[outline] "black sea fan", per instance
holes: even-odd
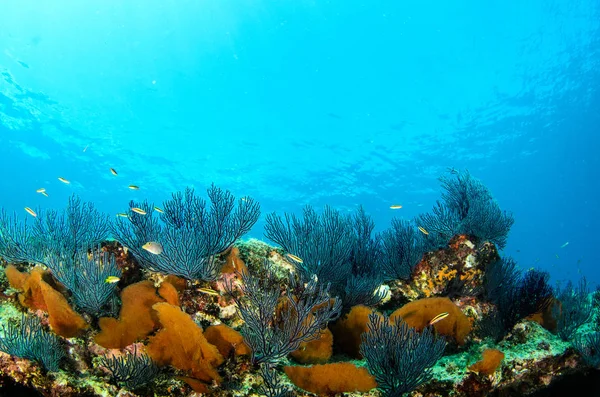
[[[591,320],[593,312],[593,304],[590,295],[590,291],[586,280],[583,277],[579,282],[578,288],[574,288],[572,282],[568,281],[566,287],[562,289],[559,287],[555,287],[555,296],[559,303],[553,306],[553,315],[557,320],[557,334],[564,340],[570,340],[578,329],[583,325]]]
[[[437,202],[432,214],[422,214],[417,219],[418,223],[428,231],[430,240],[436,241],[438,245],[445,245],[455,234],[465,234],[474,236],[483,241],[491,241],[501,249],[506,245],[508,234],[514,222],[512,214],[502,211],[486,186],[480,181],[472,176],[468,171],[454,174],[450,177],[444,177],[440,178],[443,187],[442,200]]]
[[[121,272],[117,265],[113,254],[102,251],[101,247],[97,247],[89,253],[85,252],[80,253],[74,258],[61,256],[51,253],[47,259],[47,265],[56,279],[71,291],[74,302],[83,311],[94,316],[98,316],[104,313],[103,309],[113,296],[117,284],[106,281],[110,277],[121,277]]]
[[[360,351],[367,363],[368,370],[375,376],[379,388],[385,397],[399,397],[431,379],[431,369],[443,354],[446,344],[445,340],[434,335],[431,327],[427,327],[420,333],[406,324],[399,315],[391,323],[387,317],[374,312],[369,317],[368,331],[362,334]]]
[[[298,349],[301,343],[311,341],[318,338],[320,330],[339,317],[342,305],[340,300],[329,296],[329,284],[323,285],[314,277],[307,281],[301,278],[297,280],[292,274],[285,291],[281,291],[279,285],[273,284],[269,265],[266,261],[267,277],[260,278],[247,272],[241,274],[242,282],[241,286],[242,296],[238,298],[231,284],[225,284],[228,292],[235,302],[241,316],[244,321],[241,331],[247,344],[252,351],[252,361],[257,364],[263,363],[273,365],[285,358],[288,354]]]
[[[482,330],[497,328],[492,332],[497,340],[503,337],[522,319],[532,314],[542,311],[552,303],[553,290],[549,283],[549,273],[530,268],[523,276],[517,267],[516,262],[508,258],[500,260],[489,265],[486,274],[484,284],[486,298],[497,306],[497,318],[493,321],[487,321],[480,326]]]
[[[153,206],[147,203],[131,203],[131,207],[140,207],[145,214],[133,211],[128,218],[119,218],[113,228],[116,239],[129,249],[144,268],[162,273],[175,275],[190,279],[214,280],[218,276],[220,265],[216,259],[216,255],[225,251],[229,248],[256,223],[260,214],[260,205],[250,197],[244,197],[236,201],[233,195],[228,191],[224,191],[213,185],[208,190],[210,205],[204,200],[195,196],[194,190],[189,188],[182,192],[175,193],[171,200],[164,202],[164,211],[160,216],[162,224],[153,216]],[[163,248],[162,252],[156,256],[141,247],[149,241],[159,242]]]
[[[137,354],[137,349],[134,349],[134,353],[119,357],[102,357],[100,361],[101,365],[107,368],[111,375],[112,380],[116,383],[121,384],[130,390],[134,390],[152,381],[159,374],[159,368],[147,354]]]
[[[48,371],[55,372],[59,370],[59,365],[61,360],[65,355],[60,343],[60,338],[54,334],[44,330],[38,318],[23,315],[19,324],[15,324],[11,322],[2,327],[3,334],[0,338],[0,350],[8,354],[27,359],[36,361],[42,364]]]

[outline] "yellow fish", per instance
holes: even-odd
[[[129,185],[129,187],[128,185],[129,189],[134,190],[139,190],[139,186],[135,185]]]
[[[41,189],[37,189],[36,192],[39,193],[43,193],[47,190],[44,188],[39,188]]]
[[[116,175],[114,176],[118,175],[117,171],[113,168],[110,168],[110,172],[114,175]]]
[[[392,205],[391,204],[390,209],[401,209],[402,207],[402,205]]]
[[[290,253],[287,253],[286,256],[294,261],[299,263],[303,263],[303,260],[299,257]]]
[[[120,281],[120,278],[116,276],[109,276],[105,279],[105,283],[111,284],[116,283]]]
[[[126,213],[117,213],[116,216],[119,217],[128,217],[128,214]]]
[[[427,230],[420,226],[418,226],[418,230],[422,232],[423,234],[428,235],[429,235],[429,232]]]
[[[45,191],[40,193],[46,197],[50,197],[49,196]]]
[[[131,210],[132,211],[142,215],[146,215],[146,211],[145,211],[142,209],[138,207],[132,207]]]
[[[164,213],[164,211],[160,208],[156,206],[154,206],[154,210],[160,213]]]
[[[38,217],[37,216],[36,212],[31,209],[32,208],[27,207],[23,208],[31,215],[34,217]]]
[[[62,177],[58,177],[58,180],[62,182],[62,183],[69,184],[70,184],[70,181]]]
[[[448,312],[444,312],[437,315],[429,321],[428,325],[433,325],[438,322],[448,317],[449,315],[449,313]]]
[[[206,294],[216,296],[220,296],[219,292],[216,291],[212,289],[208,288],[199,288],[195,290],[197,291]]]
[[[158,255],[159,255],[163,252],[163,248],[161,244],[157,242],[148,242],[142,246],[142,248],[153,254]]]

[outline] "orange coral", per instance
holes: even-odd
[[[158,295],[152,282],[146,280],[130,285],[123,290],[121,294],[122,305],[120,310],[119,319],[104,317],[99,319],[99,325],[102,331],[95,338],[96,343],[106,348],[123,348],[146,336],[158,327],[158,322],[152,311],[152,306],[164,300]],[[164,287],[163,293],[169,287]],[[163,281],[163,285],[168,284]]]
[[[330,330],[326,328],[326,329],[319,331],[319,335],[318,339],[308,342],[303,342],[298,349],[290,354],[297,362],[304,364],[311,364],[324,363],[328,361],[332,355],[333,335]]]
[[[53,331],[59,335],[69,338],[78,335],[89,326],[84,319],[71,308],[66,298],[42,278],[48,273],[38,267],[33,268],[30,274],[19,272],[14,266],[8,265],[5,271],[10,284],[13,288],[22,290],[18,297],[23,306],[36,310],[41,310],[47,312],[49,316],[49,324]]]
[[[243,355],[247,355],[251,353],[251,351],[247,344],[244,342],[243,337],[239,332],[224,324],[208,326],[204,332],[204,335],[209,343],[216,346],[220,353],[224,357],[229,357],[233,352],[236,356]]]
[[[482,354],[482,359],[474,364],[468,367],[468,369],[474,372],[485,375],[493,375],[496,370],[500,365],[504,358],[504,353],[496,349],[485,349]]]
[[[359,368],[350,363],[334,363],[308,367],[296,366],[288,366],[284,367],[285,373],[295,385],[307,391],[321,395],[350,392],[367,392],[377,386],[375,379],[364,367]]]
[[[173,285],[178,292],[181,292],[185,290],[187,283],[186,279],[173,275],[167,275],[164,279],[164,281],[169,283]]]
[[[225,262],[221,270],[221,273],[234,273],[236,272],[243,273],[247,271],[247,268],[244,262],[240,257],[240,253],[237,247],[233,246],[233,247],[229,249],[226,253],[225,258]]]
[[[192,378],[207,383],[214,381],[220,382],[221,378],[215,368],[222,364],[224,360],[216,347],[208,342],[202,332],[202,328],[197,325],[188,314],[182,312],[180,308],[166,303],[155,303],[152,308],[158,313],[161,328],[154,336],[150,337],[147,347],[147,351],[151,358],[160,365],[171,365],[176,368],[185,371]]]
[[[367,325],[369,320],[369,316],[373,311],[373,309],[362,305],[359,305],[352,307],[351,311],[342,319],[338,320],[331,328],[334,338],[335,348],[353,358],[361,358],[359,350],[362,333],[367,331],[368,329]]]
[[[436,281],[439,283],[443,283],[441,282],[452,280],[457,274],[457,270],[455,269],[451,269],[447,266],[449,265],[444,265],[438,272],[436,276]]]
[[[80,334],[88,325],[82,317],[72,309],[67,300],[62,294],[55,290],[43,280],[40,280],[40,287],[49,315],[49,324],[53,331],[59,335],[67,338],[74,337]]]
[[[535,313],[527,317],[526,319],[536,322],[546,329],[552,332],[556,331],[557,324],[557,320],[555,317],[555,311],[560,314],[562,310],[562,306],[561,302],[553,298],[552,297],[551,303],[546,306],[541,312]]]
[[[175,286],[168,282],[163,282],[160,286],[157,292],[159,296],[169,303],[176,306],[180,306],[179,296],[177,290]]]
[[[472,328],[472,323],[452,301],[447,298],[435,297],[437,298],[426,298],[414,301],[407,304],[393,312],[389,321],[393,321],[395,317],[400,316],[410,326],[418,330],[424,329],[435,316],[445,312],[449,313],[449,316],[435,323],[433,326],[438,333],[442,335],[452,336],[459,345],[464,344],[465,338],[470,332]]]
[[[8,280],[11,287],[15,289],[22,290],[24,289],[24,285],[28,277],[28,275],[19,271],[14,265],[8,265],[5,269],[5,274]]]
[[[20,272],[12,265],[8,265],[5,271],[7,277],[10,285],[14,288],[22,291],[18,296],[19,301],[24,306],[36,310],[47,311],[47,307],[42,294],[40,286],[43,276],[48,273],[39,267],[36,267],[31,270],[29,274]]]

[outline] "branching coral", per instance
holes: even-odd
[[[301,343],[317,339],[320,335],[319,331],[338,317],[341,309],[341,303],[339,299],[331,298],[329,294],[329,285],[321,286],[314,277],[306,283],[291,276],[287,290],[283,293],[278,285],[273,285],[269,276],[262,278],[246,273],[241,274],[242,282],[241,286],[242,296],[238,297],[233,290],[233,286],[230,282],[227,287],[229,293],[235,301],[241,316],[245,322],[241,330],[246,342],[252,351],[252,361],[257,364],[264,363],[276,363],[298,348]]]
[[[421,259],[426,250],[426,242],[423,234],[417,230],[412,223],[404,220],[393,219],[391,228],[382,232],[382,247],[381,254],[379,258],[379,265],[386,279],[408,279],[414,268]]]
[[[303,219],[299,219],[295,215],[285,214],[285,223],[279,215],[274,213],[266,215],[265,236],[278,244],[286,251],[300,258],[303,262],[295,263],[304,278],[308,279],[314,275],[320,280],[338,284],[351,274],[350,256],[353,248],[353,241],[352,226],[350,218],[342,215],[330,207],[326,206],[322,214],[318,215],[312,207],[305,206]]]
[[[357,304],[374,305],[383,299],[384,294],[375,292],[381,283],[381,277],[378,270],[378,263],[375,259],[379,253],[378,239],[371,236],[374,225],[361,206],[353,218],[341,214],[330,207],[326,207],[320,216],[312,207],[308,206],[304,210],[304,218],[300,219],[294,215],[285,214],[285,221],[274,213],[267,215],[265,230],[267,238],[277,243],[286,251],[300,258],[303,261],[294,263],[304,279],[309,279],[315,275],[321,282],[331,283],[332,294],[342,298],[344,311]]]
[[[34,225],[34,233],[37,239],[42,239],[45,250],[65,259],[70,258],[72,259],[108,238],[110,230],[108,216],[99,212],[90,201],[82,203],[78,196],[73,195],[69,199],[67,207],[61,214],[53,210],[40,212]]]
[[[108,217],[96,210],[93,204],[89,202],[82,203],[79,197],[73,195],[69,198],[67,208],[60,213],[54,210],[44,211],[40,209],[31,229],[26,221],[20,224],[17,216],[9,217],[3,209],[0,217],[0,255],[10,262],[36,262],[47,264],[49,254],[65,259],[73,259],[80,253],[85,252],[107,238],[109,234],[109,224]]]
[[[107,282],[108,277],[120,277],[121,273],[116,264],[114,255],[104,252],[99,247],[90,253],[84,252],[78,253],[75,258],[65,257],[60,257],[51,252],[48,256],[47,263],[56,279],[71,291],[74,302],[80,309],[92,315],[97,316],[103,313],[103,309],[114,295],[116,284]]]
[[[428,237],[434,245],[439,246],[445,245],[454,235],[459,234],[473,235],[482,241],[491,241],[500,248],[504,248],[508,234],[514,222],[512,215],[501,209],[485,185],[477,179],[472,177],[468,171],[455,174],[455,177],[440,177],[444,191],[442,195],[442,202],[438,201],[431,214],[423,214],[417,218],[417,222],[429,233]]]
[[[551,302],[553,295],[552,287],[548,283],[549,273],[531,269],[522,275],[513,260],[509,258],[500,260],[489,265],[485,277],[485,297],[497,306],[497,315],[490,316],[478,327],[489,336],[494,336],[497,341],[509,332],[518,321],[532,314],[543,311]]]
[[[556,287],[554,293],[559,302],[553,306],[552,314],[557,321],[557,334],[564,340],[570,340],[578,329],[583,325],[591,320],[593,312],[593,305],[589,295],[590,292],[585,278],[582,278],[576,289],[570,280],[564,289]]]
[[[65,355],[60,343],[60,339],[55,335],[44,330],[41,325],[39,319],[23,315],[20,324],[9,323],[3,326],[3,335],[0,339],[0,350],[12,355],[39,362],[48,370],[54,372],[58,371],[60,362]]]
[[[388,397],[400,397],[432,378],[431,369],[443,353],[446,345],[445,341],[434,336],[430,327],[425,328],[421,333],[410,327],[398,316],[390,323],[389,319],[377,313],[373,313],[369,317],[368,331],[362,335],[361,353],[366,360],[368,369],[375,377],[379,389]]]
[[[131,390],[136,389],[152,381],[159,374],[159,368],[147,354],[143,353],[138,355],[135,348],[133,353],[117,357],[101,357],[100,364],[105,367],[110,373],[113,381],[122,385]]]
[[[128,218],[119,218],[113,228],[113,233],[124,246],[128,247],[143,267],[153,271],[180,276],[191,279],[215,280],[222,265],[216,261],[216,255],[225,251],[239,238],[250,230],[258,219],[260,212],[260,204],[248,197],[243,197],[237,201],[229,191],[224,191],[212,185],[208,192],[210,203],[210,210],[205,200],[195,196],[193,189],[186,189],[184,193],[179,192],[174,194],[171,200],[165,202],[164,211],[160,216],[164,226],[153,217],[153,206],[146,203],[131,203],[131,208],[140,207],[145,213],[132,212]],[[163,251],[158,255],[152,254],[143,249],[143,245],[151,241],[162,243]]]

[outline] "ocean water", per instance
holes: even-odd
[[[430,209],[441,194],[438,178],[452,169],[468,170],[488,186],[503,209],[514,213],[515,221],[503,254],[513,256],[523,268],[536,267],[550,271],[555,281],[586,276],[594,285],[600,283],[600,208],[600,4],[598,0],[420,1],[190,0],[66,1],[2,0],[0,8],[0,206],[25,218],[24,207],[62,209],[73,192],[111,215],[127,209],[129,200],[149,199],[157,204],[189,185],[201,193],[212,183],[237,195],[251,195],[261,203],[263,216],[250,235],[262,239],[265,213],[299,213],[307,203],[321,209],[325,204],[349,213],[362,204],[382,231],[394,216],[409,219]],[[390,210],[390,204],[402,204],[401,210]],[[43,186],[50,197],[35,193]],[[130,184],[140,185],[139,191],[127,189]],[[71,184],[62,184],[57,177],[69,179]]]

